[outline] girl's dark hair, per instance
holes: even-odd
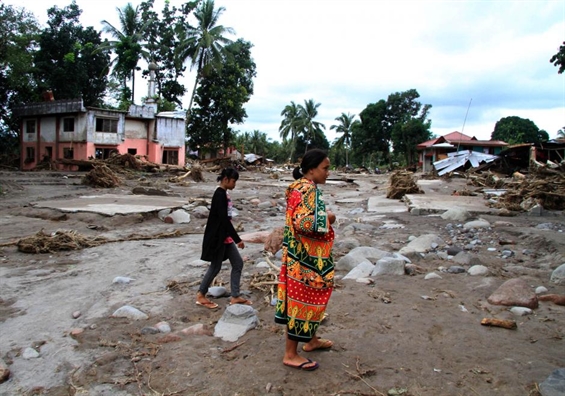
[[[294,179],[299,179],[310,170],[318,167],[322,161],[327,158],[327,154],[323,150],[317,149],[312,149],[307,151],[302,160],[300,167],[296,167],[293,171],[293,175]]]
[[[232,179],[237,181],[239,177],[239,175],[238,171],[233,168],[224,168],[221,173],[217,178],[218,183],[219,182],[225,177],[229,178],[227,179]]]

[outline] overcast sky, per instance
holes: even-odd
[[[219,23],[236,30],[233,39],[242,38],[253,44],[252,55],[257,66],[257,76],[254,82],[254,94],[246,106],[248,117],[244,124],[235,126],[236,130],[265,132],[270,138],[277,139],[282,109],[292,101],[300,105],[310,99],[320,103],[318,121],[325,123],[327,139],[331,142],[337,137],[330,127],[342,112],[358,115],[368,104],[387,99],[389,94],[414,88],[420,93],[420,103],[431,104],[432,131],[437,137],[456,130],[481,139],[489,139],[496,122],[503,117],[516,116],[530,119],[553,138],[565,124],[565,78],[549,60],[565,40],[565,0],[499,1],[355,0],[216,0],[216,6],[226,8]],[[128,1],[116,0],[76,0],[82,11],[81,24],[101,30],[101,20],[105,19],[119,27],[116,7],[123,7]],[[4,0],[8,4],[21,5],[33,12],[41,23],[45,23],[48,7],[69,5],[72,1],[46,0]],[[183,84],[192,90],[194,76],[191,72]],[[145,83],[135,91],[141,95],[148,94]],[[156,0],[156,10],[162,10],[163,0]],[[174,6],[186,1],[170,0]],[[188,107],[188,93],[183,104]],[[141,1],[131,0],[135,7]]]

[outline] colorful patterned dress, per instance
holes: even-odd
[[[293,182],[286,191],[286,198],[287,204],[283,242],[282,264],[279,279],[275,322],[287,325],[288,338],[300,342],[307,342],[313,338],[323,318],[327,304],[333,289],[334,273],[334,266],[332,252],[334,232],[329,222],[321,192],[312,181],[302,178]]]

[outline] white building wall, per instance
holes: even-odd
[[[125,126],[125,139],[147,139],[147,131],[149,120],[143,120],[127,119]]]
[[[185,140],[185,123],[184,119],[173,118],[165,117],[157,117],[156,126],[157,134],[157,138],[158,142],[166,147],[183,147]]]

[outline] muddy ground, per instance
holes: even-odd
[[[514,317],[507,307],[489,305],[486,298],[507,279],[520,277],[533,287],[545,286],[549,293],[565,294],[565,287],[550,283],[551,271],[565,262],[565,215],[553,211],[540,217],[522,214],[512,217],[475,215],[496,224],[509,223],[475,235],[449,234],[448,222],[437,215],[415,216],[406,213],[389,213],[382,217],[357,212],[371,195],[385,195],[389,175],[347,175],[349,181],[322,186],[329,208],[337,213],[336,242],[347,237],[341,233],[355,224],[355,235],[347,235],[363,244],[394,252],[406,245],[408,238],[434,232],[450,244],[464,245],[471,239],[480,240],[472,254],[489,269],[489,276],[472,276],[437,271],[453,264],[432,253],[412,260],[428,272],[436,271],[443,279],[424,280],[425,274],[377,277],[372,285],[338,279],[320,335],[335,341],[332,350],[306,354],[321,365],[315,372],[301,371],[282,365],[285,333],[273,320],[272,289],[251,287],[251,282],[270,270],[255,266],[263,258],[263,244],[250,242],[242,252],[246,263],[242,285],[260,318],[259,326],[231,344],[209,334],[181,335],[180,330],[203,323],[212,333],[228,302],[227,298],[216,299],[222,309],[212,311],[195,305],[196,287],[206,268],[199,260],[204,219],[193,218],[189,224],[166,224],[155,213],[107,216],[87,212],[69,213],[36,207],[43,200],[109,193],[129,195],[135,186],[156,187],[188,200],[209,199],[217,185],[214,173],[204,172],[205,182],[178,184],[167,182],[168,175],[138,174],[125,177],[122,187],[98,190],[81,184],[81,174],[58,172],[0,172],[0,245],[0,358],[12,374],[0,387],[0,395],[382,395],[391,394],[420,396],[457,395],[537,395],[538,386],[553,370],[565,366],[565,307],[543,301],[531,316]],[[234,220],[244,234],[283,226],[282,194],[290,179],[290,171],[277,180],[264,172],[244,171],[231,196],[240,215]],[[73,230],[86,237],[132,238],[79,250],[32,254],[19,252],[14,242],[41,231]],[[135,321],[110,316],[122,305],[131,305],[150,315],[148,320]],[[516,320],[516,330],[480,325],[484,317]],[[170,334],[142,334],[141,330],[164,320],[173,328]],[[452,191],[467,187],[465,179],[450,179],[443,189],[447,201]],[[217,283],[229,285],[229,264],[225,264]],[[274,201],[272,209],[260,209],[248,200]],[[349,250],[338,243],[334,252],[336,261]],[[365,202],[337,203],[342,197],[362,197]],[[133,278],[130,284],[112,283],[116,276]],[[24,359],[26,348],[33,348],[40,356]],[[516,255],[502,259],[500,252],[509,247]],[[160,237],[175,232],[180,236],[172,238]],[[550,222],[550,229],[535,228]],[[499,245],[500,241],[513,241],[512,245]],[[135,240],[140,235],[155,237]]]

